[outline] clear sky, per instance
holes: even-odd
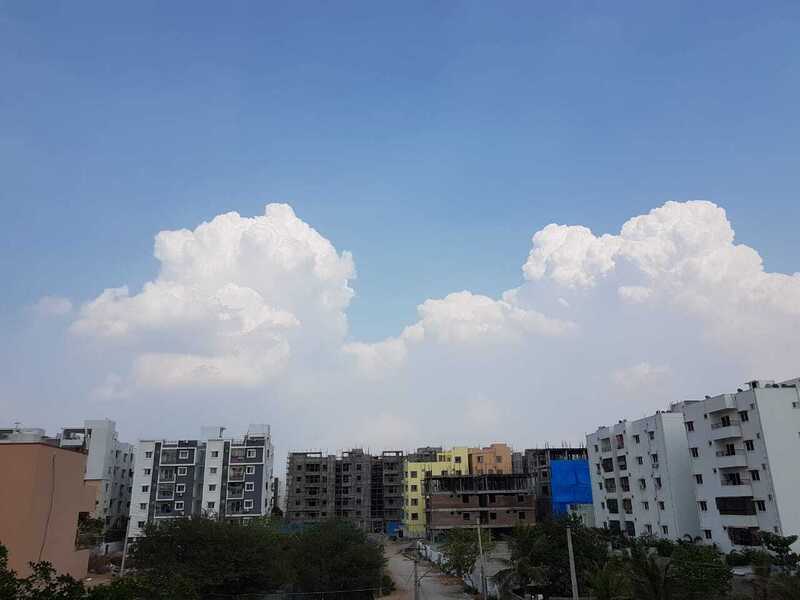
[[[708,199],[725,209],[738,241],[758,249],[768,272],[800,271],[800,4],[796,2],[334,2],[42,2],[0,0],[0,206],[2,210],[0,323],[9,334],[2,356],[67,333],[30,333],[26,310],[43,296],[67,297],[76,309],[108,288],[128,285],[132,295],[158,274],[152,239],[160,231],[194,227],[230,210],[245,216],[262,215],[267,202],[287,203],[339,251],[353,252],[356,271],[345,339],[373,342],[395,335],[418,319],[417,305],[464,289],[494,298],[520,284],[533,233],[551,223],[584,225],[597,234],[618,233],[623,222],[672,200]],[[11,387],[16,398],[40,394],[19,381]],[[31,373],[30,366],[6,366],[8,372]]]

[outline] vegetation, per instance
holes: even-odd
[[[89,589],[69,576],[57,576],[50,564],[45,562],[32,564],[33,572],[29,577],[19,578],[8,569],[7,550],[0,545],[0,599],[9,600],[197,600],[208,598],[230,598],[243,594],[281,591],[296,592],[326,592],[325,596],[348,598],[374,598],[379,590],[390,592],[393,585],[384,572],[385,562],[382,547],[370,541],[365,533],[346,521],[332,520],[298,532],[284,532],[269,522],[259,520],[244,524],[221,522],[202,518],[170,520],[158,526],[147,526],[145,536],[130,548],[128,561],[129,573],[110,584]]]
[[[480,549],[476,530],[470,529],[454,529],[447,533],[442,550],[446,560],[444,567],[445,571],[462,579],[466,577],[474,588],[478,587],[472,579],[472,574],[480,555]],[[495,544],[488,531],[483,531],[482,536],[483,552],[489,554],[494,548]]]

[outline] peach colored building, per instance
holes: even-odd
[[[503,443],[492,443],[488,447],[480,448],[469,448],[469,470],[470,474],[510,474],[513,472],[512,463],[512,449],[507,445]]]
[[[79,513],[88,513],[94,509],[95,492],[84,484],[87,457],[84,452],[58,447],[41,435],[39,441],[18,441],[12,436],[0,441],[0,541],[9,551],[9,567],[22,577],[30,574],[29,561],[49,561],[59,574],[68,574],[80,580],[86,576],[90,550],[77,550],[76,541]],[[23,439],[35,439],[33,435]]]

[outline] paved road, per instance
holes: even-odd
[[[413,600],[413,562],[402,555],[402,550],[411,544],[407,541],[405,543],[389,542],[385,545],[385,552],[388,559],[388,569],[398,589],[388,597],[388,600]],[[466,600],[472,597],[463,592],[463,586],[455,579],[447,576],[434,569],[421,580],[419,600],[438,600],[442,599],[457,600]],[[434,567],[431,563],[421,561],[418,566],[418,573],[422,575]]]

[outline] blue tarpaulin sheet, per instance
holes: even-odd
[[[550,464],[551,478],[552,507],[554,517],[566,514],[571,504],[592,504],[592,491],[588,460],[552,460]]]

